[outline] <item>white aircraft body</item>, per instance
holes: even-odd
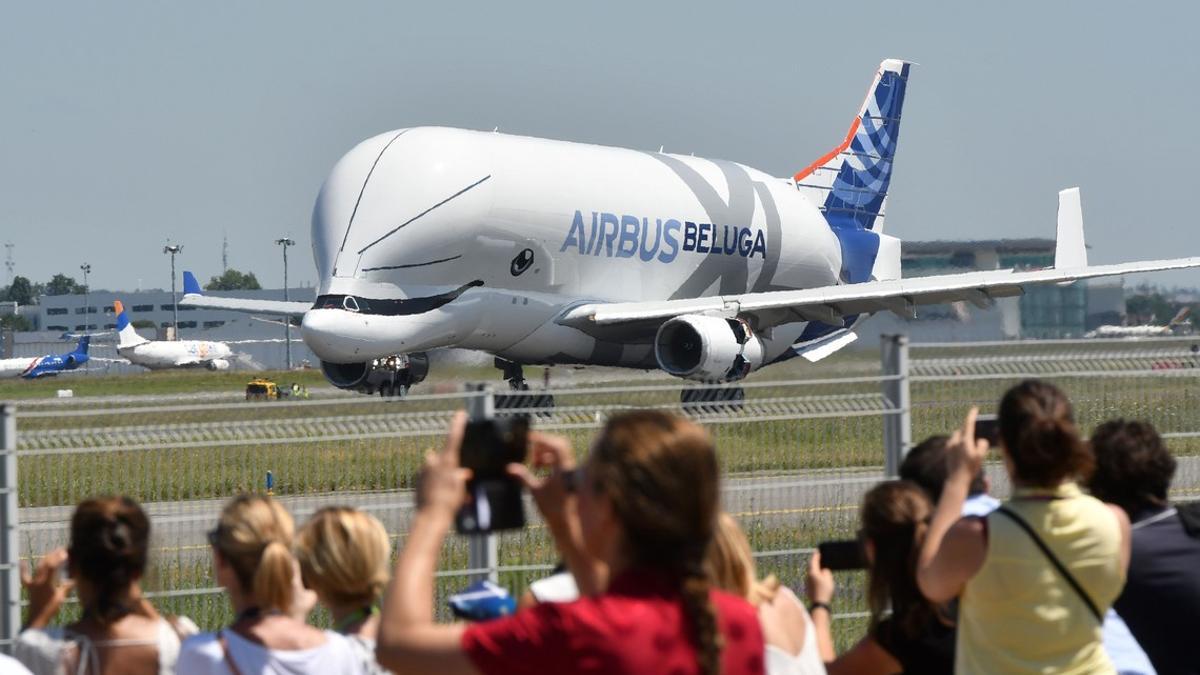
[[[1165,325],[1137,325],[1133,326],[1105,325],[1099,326],[1095,329],[1086,333],[1084,338],[1130,338],[1161,337],[1173,335],[1176,327],[1184,322],[1191,309],[1184,307]]]
[[[193,275],[186,272],[184,305],[303,316],[302,335],[333,385],[366,392],[399,393],[426,375],[426,351],[455,346],[492,353],[514,388],[522,385],[520,365],[581,364],[663,370],[679,377],[706,382],[739,380],[758,368],[799,355],[815,361],[855,340],[854,328],[871,313],[887,311],[913,317],[918,305],[964,301],[987,307],[997,298],[1020,295],[1027,285],[1200,265],[1199,258],[1088,267],[1077,189],[1061,192],[1056,267],[1037,271],[999,270],[901,280],[899,241],[881,231],[910,63],[886,59],[874,76],[867,97],[842,144],[793,177],[779,178],[736,162],[448,128],[410,128],[381,134],[356,146],[336,164],[317,197],[312,220],[313,251],[321,283],[314,305],[203,296]]]
[[[140,336],[132,326],[127,312],[120,301],[114,301],[114,309],[117,313],[118,355],[132,363],[152,370],[165,369],[202,367],[212,370],[228,370],[234,353],[226,343],[215,341],[187,340],[169,341],[151,341]]]

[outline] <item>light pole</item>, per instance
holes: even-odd
[[[175,340],[179,340],[178,327],[178,307],[176,295],[176,285],[175,256],[182,252],[182,245],[175,245],[169,244],[163,247],[163,254],[169,254],[171,258],[171,281],[173,316],[173,331]]]
[[[285,302],[289,301],[288,278],[287,253],[288,247],[294,245],[296,241],[287,237],[276,239],[275,244],[282,246],[283,256],[284,284],[284,298]],[[290,343],[290,327],[291,315],[285,315],[285,341],[286,367],[289,372],[292,368],[292,363]]]
[[[84,285],[84,302],[83,306],[84,314],[84,333],[87,334],[89,330],[89,321],[90,317],[89,306],[89,302],[90,288],[88,282],[88,278],[91,268],[90,264],[86,262],[79,267],[83,273]],[[88,370],[88,363],[84,362],[84,371]]]
[[[83,306],[84,322],[84,332],[88,332],[89,308],[89,299],[90,289],[88,283],[88,278],[91,268],[90,264],[85,263],[80,266],[81,271],[83,272],[84,302]]]

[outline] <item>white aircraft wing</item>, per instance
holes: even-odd
[[[191,271],[184,271],[184,294],[179,303],[182,306],[189,306],[210,309],[217,309],[279,315],[302,315],[311,308],[312,303],[299,301],[286,301],[208,296],[203,294],[201,287]]]
[[[914,317],[918,305],[968,301],[980,307],[988,307],[998,298],[1022,295],[1027,286],[1052,283],[1063,283],[1098,277],[1167,270],[1200,267],[1200,257],[1176,259],[1029,271],[999,270],[831,286],[800,290],[767,292],[650,302],[594,303],[576,306],[559,317],[558,322],[588,331],[589,327],[661,321],[684,314],[707,314],[752,317],[759,330],[795,321],[818,321],[839,325],[843,317],[886,310],[907,317]]]
[[[186,293],[179,302],[180,306],[188,306],[209,309],[218,309],[266,314],[287,315],[302,315],[312,307],[312,302],[285,301],[222,297]]]

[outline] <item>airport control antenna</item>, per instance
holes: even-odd
[[[279,239],[275,240],[276,244],[281,246],[283,251],[284,293],[284,301],[289,302],[287,251],[288,247],[295,245],[295,241],[287,236]],[[289,372],[292,368],[292,363],[290,337],[291,315],[287,315],[284,322],[285,328],[285,350],[286,368]]]
[[[173,340],[179,340],[178,323],[178,303],[176,293],[176,283],[175,256],[182,251],[183,245],[169,244],[163,247],[163,254],[169,254],[171,258],[171,281],[173,316],[173,320],[172,324],[173,330]]]
[[[13,254],[14,244],[11,242],[6,242],[4,246],[6,250],[6,255],[5,266],[7,274],[7,282],[10,287],[14,277],[15,263],[13,259]]]

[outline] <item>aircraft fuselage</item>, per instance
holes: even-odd
[[[321,190],[312,217],[313,250],[321,281],[317,305],[303,317],[303,339],[322,361],[346,363],[449,346],[483,350],[519,363],[554,363],[654,367],[653,329],[585,332],[553,321],[570,307],[586,302],[649,301],[825,286],[838,283],[843,250],[822,214],[788,181],[733,162],[448,128],[415,128],[389,132],[363,142],[338,162]],[[770,361],[799,339],[807,324],[799,319],[764,336]]]

